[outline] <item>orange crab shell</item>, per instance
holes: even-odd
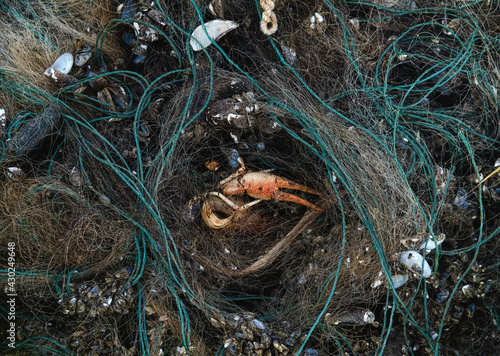
[[[300,190],[315,195],[321,195],[314,190],[307,187],[286,179],[267,172],[251,172],[243,175],[232,180],[225,185],[223,189],[223,194],[228,195],[242,195],[246,193],[251,197],[258,199],[267,200],[288,201],[297,203],[320,211],[323,210],[313,204],[297,196],[279,190],[279,188],[284,188]]]

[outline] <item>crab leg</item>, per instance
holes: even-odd
[[[234,210],[245,210],[261,202],[264,199],[258,199],[248,203],[241,206],[239,206],[224,195],[222,193],[216,192],[209,192],[208,194],[219,198],[222,200],[229,206]]]
[[[312,189],[308,187],[294,182],[284,178],[277,176],[275,176],[275,182],[277,187],[280,188],[285,188],[297,190],[320,196],[321,194]],[[276,198],[275,198],[273,199],[280,200]],[[302,204],[305,205],[307,204]]]
[[[272,199],[276,200],[277,201],[285,201],[294,202],[319,211],[323,211],[324,210],[320,208],[311,203],[304,199],[292,194],[284,192],[278,191],[272,193]],[[305,191],[310,193],[312,192],[309,191]],[[311,193],[313,194],[317,194],[318,193]]]

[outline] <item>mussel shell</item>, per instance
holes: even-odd
[[[53,83],[57,86],[62,87],[75,83],[77,80],[76,78],[72,76],[59,71],[58,70],[54,68],[50,68],[50,78]]]
[[[51,106],[46,106],[43,112],[27,120],[16,135],[11,140],[7,142],[7,148],[13,152],[17,156],[27,154],[32,151],[41,144],[43,140],[57,129],[62,122],[61,113],[55,108]]]
[[[130,47],[135,47],[137,39],[136,38],[135,34],[129,33],[124,33],[122,36],[123,41]]]
[[[153,9],[151,9],[147,14],[149,18],[150,18],[154,21],[162,26],[165,26],[167,22],[167,20],[164,14],[157,10]]]
[[[123,4],[121,11],[120,17],[122,20],[126,20],[133,19],[138,11],[138,7],[136,3],[136,0],[126,0]]]
[[[74,62],[76,66],[81,66],[85,65],[90,58],[92,54],[90,51],[86,51],[88,52],[83,52],[75,54],[75,58]]]
[[[247,128],[251,126],[245,111],[245,105],[241,102],[232,98],[225,98],[217,101],[208,107],[206,111],[206,119],[208,123],[214,126],[228,127],[243,128]]]

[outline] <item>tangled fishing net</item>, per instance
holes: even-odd
[[[188,1],[33,1],[0,1],[0,16],[3,24],[0,49],[0,257],[5,296],[15,295],[15,319],[9,318],[11,305],[2,302],[2,347],[28,354],[133,355],[386,355],[491,354],[500,347],[498,314],[500,190],[499,167],[500,7],[496,1],[418,1],[396,0],[350,1],[240,0]],[[65,52],[75,59],[67,72],[53,62]]]

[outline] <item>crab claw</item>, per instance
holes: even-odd
[[[322,209],[304,199],[292,194],[284,192],[278,191],[273,195],[272,199],[273,199],[277,201],[285,201],[294,202],[305,206],[319,211],[323,211],[325,209]]]
[[[227,195],[240,195],[245,193],[254,198],[258,199],[267,200],[288,201],[297,203],[319,211],[324,211],[322,209],[304,199],[292,194],[281,191],[278,188],[284,188],[298,190],[317,195],[321,195],[313,189],[267,172],[251,172],[245,174],[241,177],[233,180],[226,184],[222,192]]]
[[[234,228],[257,227],[262,223],[262,220],[258,214],[251,212],[249,208],[259,203],[262,200],[257,200],[240,206],[226,197],[222,194],[217,192],[210,192],[207,196],[202,207],[201,213],[203,221],[212,229],[221,229],[231,226]]]
[[[225,218],[220,218],[214,211],[211,206],[211,203],[208,198],[203,204],[201,213],[203,221],[207,224],[206,225],[213,229],[221,229],[230,225],[234,216],[236,212],[235,209],[229,216]]]

